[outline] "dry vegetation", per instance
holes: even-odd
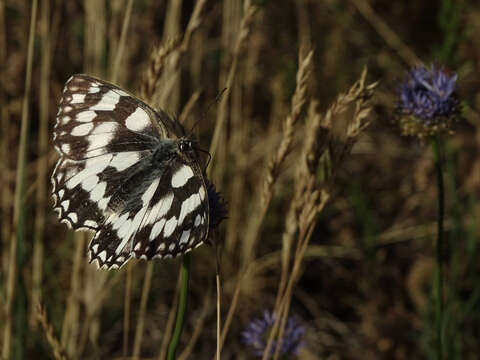
[[[430,148],[412,138],[402,138],[393,126],[396,85],[404,70],[422,60],[445,62],[458,73],[465,119],[447,143],[445,155],[447,195],[447,267],[445,347],[449,359],[477,359],[479,350],[480,288],[478,233],[480,178],[480,76],[480,4],[472,0],[427,2],[343,0],[242,1],[62,0],[0,1],[0,257],[0,346],[3,358],[110,359],[164,359],[178,300],[179,259],[150,262],[133,261],[119,271],[102,271],[87,263],[88,234],[72,232],[58,222],[51,208],[49,175],[57,158],[50,139],[63,83],[74,73],[85,73],[113,81],[155,106],[176,114],[189,128],[199,119],[195,135],[213,157],[207,173],[228,202],[229,215],[216,234],[221,256],[221,359],[249,359],[253,357],[239,336],[250,320],[269,308],[280,314],[270,335],[282,334],[286,316],[293,314],[302,319],[306,332],[299,359],[434,359],[434,328],[431,284],[433,277],[436,199],[435,176]],[[213,359],[217,345],[215,263],[215,247],[204,246],[194,251],[188,314],[178,359]],[[214,99],[226,87],[227,91],[217,104]]]

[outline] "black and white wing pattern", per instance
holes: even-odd
[[[163,112],[157,112],[140,100],[111,84],[85,75],[75,75],[68,80],[63,91],[54,132],[54,145],[60,156],[52,176],[54,207],[61,221],[76,230],[88,230],[96,233],[89,245],[90,261],[96,261],[99,267],[110,269],[119,268],[131,257],[146,259],[174,257],[187,252],[203,243],[208,238],[209,220],[209,206],[204,177],[198,162],[198,157],[189,140],[185,138],[181,125]]]

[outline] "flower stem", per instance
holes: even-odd
[[[180,340],[183,329],[187,305],[189,285],[189,280],[191,260],[191,253],[184,254],[180,272],[181,282],[180,296],[177,313],[176,321],[174,330],[171,341],[169,345],[167,356],[167,360],[174,360],[178,344]]]
[[[444,243],[443,238],[444,202],[444,186],[441,156],[441,149],[442,145],[439,136],[433,138],[432,143],[436,171],[438,194],[437,242],[436,245],[436,271],[435,275],[436,309],[436,324],[437,360],[443,360],[443,341],[442,337],[443,317],[444,304],[443,297],[443,285],[444,280],[443,273],[443,265],[444,261],[443,256]]]

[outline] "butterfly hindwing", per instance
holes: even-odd
[[[60,105],[54,132],[54,146],[61,155],[52,176],[54,206],[61,220],[76,230],[83,229],[94,231],[94,236],[89,246],[90,259],[105,268],[119,268],[131,257],[146,259],[157,257],[174,257],[190,250],[204,242],[208,234],[209,213],[208,198],[203,175],[198,164],[196,155],[179,154],[178,139],[184,136],[183,126],[163,112],[156,112],[143,102],[111,84],[85,75],[75,75],[66,82]]]
[[[172,166],[170,173],[162,178],[162,183],[152,199],[150,208],[147,215],[141,225],[135,241],[134,249],[134,256],[138,258],[150,259],[155,257],[162,258],[171,258],[187,252],[203,243],[208,234],[208,213],[209,213],[206,188],[199,169],[182,163],[178,163]]]
[[[197,170],[189,165],[176,163],[169,166],[161,175],[151,176],[147,186],[141,190],[141,196],[131,196],[122,211],[111,215],[96,234],[89,245],[90,257],[91,261],[96,261],[99,267],[117,268],[132,255],[138,258],[149,260],[153,258],[171,258],[187,252],[201,244],[207,236],[208,230],[208,203],[206,199],[206,191],[202,176],[193,173]]]

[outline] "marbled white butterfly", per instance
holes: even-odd
[[[195,143],[187,137],[181,124],[162,111],[155,111],[145,103],[110,83],[84,75],[74,75],[66,83],[60,103],[54,133],[54,146],[61,156],[52,175],[54,206],[61,221],[76,230],[88,230],[96,232],[89,245],[90,262],[95,261],[99,267],[110,269],[119,268],[132,256],[145,259],[174,257],[185,253],[198,246],[207,239],[209,226],[209,204],[205,181]]]

